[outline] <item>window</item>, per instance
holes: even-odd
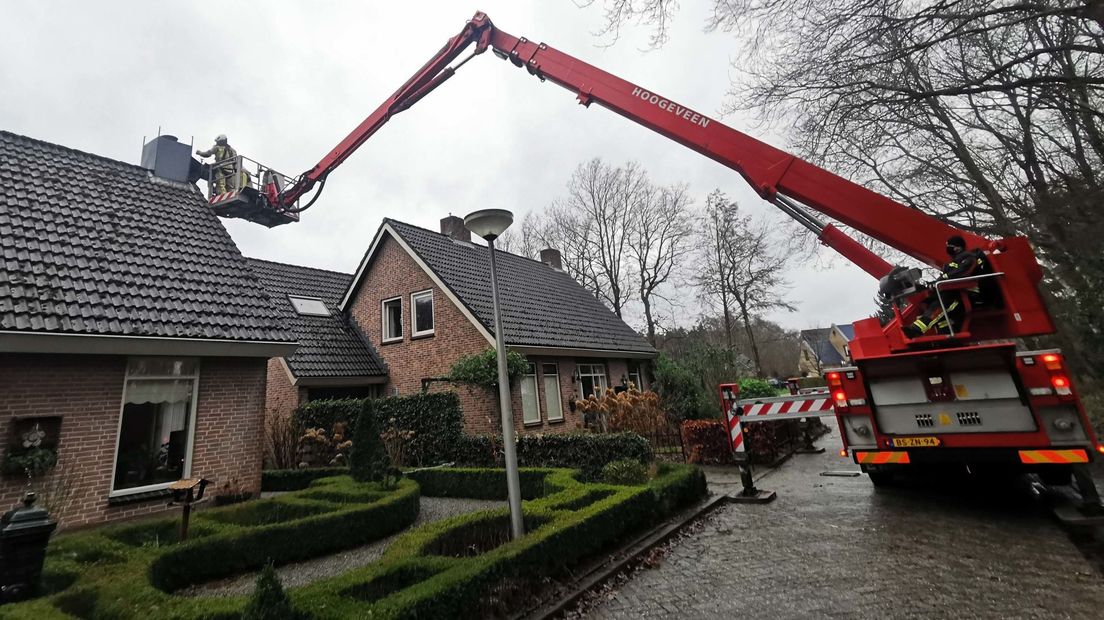
[[[316,298],[299,297],[289,295],[288,298],[298,314],[309,316],[330,316],[330,313],[323,300]]]
[[[382,342],[388,342],[401,341],[403,336],[402,327],[402,317],[401,296],[396,298],[388,299],[381,302],[382,309],[381,313],[382,323]]]
[[[577,364],[577,372],[580,380],[582,397],[585,398],[593,394],[597,397],[602,396],[608,387],[604,364]]]
[[[411,295],[411,307],[413,308],[411,320],[412,322],[412,337],[431,335],[434,333],[434,307],[432,290],[422,291]]]
[[[561,399],[561,392],[558,373],[558,366],[554,363],[547,363],[542,365],[543,384],[544,394],[544,401],[547,419],[549,422],[563,420],[563,413]]]
[[[117,442],[112,490],[113,495],[164,488],[169,483],[188,476],[190,472],[199,364],[193,359],[153,358],[135,358],[128,362]]]
[[[629,365],[628,370],[628,380],[637,390],[644,391],[645,387],[642,381],[641,367],[638,365]]]
[[[539,395],[538,391],[535,364],[529,362],[526,373],[522,378],[520,382],[522,399],[523,417],[523,422],[527,424],[541,423],[541,418],[539,404]]]

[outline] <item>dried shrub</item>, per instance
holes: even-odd
[[[576,409],[583,413],[588,427],[597,432],[635,432],[645,436],[654,435],[667,427],[666,413],[661,408],[659,396],[655,392],[647,391],[643,392],[630,385],[629,389],[618,393],[609,388],[599,398],[592,395],[585,399],[576,401]]]
[[[298,462],[296,457],[300,433],[297,425],[291,417],[277,413],[272,412],[265,418],[264,441],[264,465],[266,469],[290,469],[296,467]]]

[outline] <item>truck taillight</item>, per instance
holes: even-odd
[[[1040,358],[1047,370],[1061,370],[1062,366],[1062,359],[1060,355],[1052,353],[1042,355]]]
[[[846,393],[843,388],[841,372],[830,372],[825,375],[832,398],[837,409],[840,410],[848,408],[848,398]]]
[[[847,399],[845,392],[841,390],[837,390],[839,391],[834,392],[834,399],[840,404],[844,404]]]
[[[1068,396],[1072,394],[1069,379],[1063,375],[1057,374],[1052,376],[1051,381],[1056,394],[1060,396]]]

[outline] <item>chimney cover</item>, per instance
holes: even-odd
[[[540,261],[558,270],[562,270],[562,260],[560,251],[552,248],[547,248],[540,251],[539,255],[540,257]]]
[[[465,227],[463,218],[456,216],[450,215],[440,220],[440,232],[445,235],[455,240],[467,242],[472,242],[471,232]]]
[[[195,182],[192,174],[193,162],[190,145],[179,143],[174,135],[161,135],[151,140],[144,145],[141,159],[141,166],[150,170],[154,176],[178,182]]]

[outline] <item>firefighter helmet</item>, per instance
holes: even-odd
[[[217,143],[226,143],[228,140],[226,135],[224,134],[219,134],[215,139],[216,144]]]

